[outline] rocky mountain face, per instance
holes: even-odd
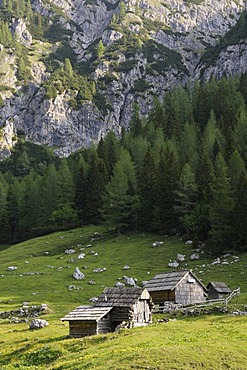
[[[233,76],[247,71],[247,28],[246,1],[242,0],[123,0],[32,0],[30,4],[32,8],[32,17],[12,15],[6,18],[8,29],[17,41],[14,46],[0,44],[0,94],[1,98],[0,113],[0,159],[5,158],[20,135],[35,143],[52,146],[59,156],[67,156],[74,151],[97,141],[110,130],[120,133],[122,127],[129,127],[134,102],[138,102],[142,115],[150,110],[154,95],[161,97],[174,86],[198,79],[205,82],[213,76],[220,78],[224,75]],[[70,59],[76,73],[86,77],[93,87],[91,96],[84,95],[79,100],[80,86],[61,87],[61,80],[58,85],[53,83],[53,96],[47,94],[47,85],[58,68],[63,68],[65,59]],[[29,71],[28,80],[24,81],[20,74],[20,58],[16,52],[18,43],[24,48]],[[1,8],[3,17],[5,5],[2,1]],[[37,33],[38,27],[43,27],[44,31]]]

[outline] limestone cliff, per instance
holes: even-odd
[[[34,19],[41,16],[47,30],[39,38],[25,17],[13,17],[8,27],[20,44],[25,46],[30,64],[30,73],[29,82],[23,82],[18,75],[18,57],[14,50],[0,44],[0,65],[3,72],[0,77],[0,85],[5,87],[0,92],[3,101],[0,108],[0,124],[2,136],[0,143],[2,150],[1,158],[5,158],[19,133],[24,133],[27,140],[54,147],[58,155],[66,156],[83,146],[88,146],[110,130],[120,133],[122,126],[128,127],[131,115],[133,102],[138,102],[142,113],[146,114],[152,105],[153,96],[157,94],[160,98],[175,85],[191,80],[199,79],[206,81],[212,76],[219,78],[224,74],[236,75],[247,71],[247,31],[242,31],[241,22],[246,22],[246,2],[242,0],[204,0],[130,0],[125,2],[117,0],[31,0]],[[63,65],[64,58],[60,58],[59,53],[69,59],[74,52],[73,66],[95,83],[95,91],[92,98],[83,98],[76,107],[70,101],[78,101],[79,88],[67,89],[58,88],[53,98],[47,97],[44,82],[48,81],[55,69]],[[57,66],[52,70],[47,62],[48,59],[57,60]],[[101,39],[103,47],[101,53],[97,48]],[[97,103],[96,97],[101,97],[101,104]]]

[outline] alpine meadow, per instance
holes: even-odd
[[[247,370],[247,268],[247,9],[245,0],[13,0],[0,0],[0,369],[105,370],[151,369],[156,370]]]

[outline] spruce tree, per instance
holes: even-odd
[[[133,204],[131,195],[128,193],[129,187],[128,175],[126,174],[125,165],[121,159],[116,163],[114,169],[113,174],[109,183],[107,184],[105,194],[103,198],[103,204],[102,211],[103,217],[106,222],[107,226],[116,230],[119,234],[127,227],[131,225],[132,204]],[[129,163],[131,163],[130,156],[129,158]]]
[[[157,230],[161,233],[173,233],[177,224],[176,216],[174,207],[177,188],[178,174],[178,167],[176,159],[173,153],[168,147],[161,151],[158,165],[157,170],[156,184],[155,189],[156,193],[155,206],[155,221]]]
[[[215,253],[218,253],[227,249],[232,246],[232,216],[234,204],[231,186],[230,185],[230,179],[228,176],[228,171],[227,166],[223,157],[221,153],[219,153],[216,158],[215,166],[214,177],[211,187],[211,191],[212,197],[210,204],[209,217],[211,228],[210,234],[213,248]]]
[[[182,226],[186,229],[188,235],[189,230],[188,226],[185,221],[186,221],[188,215],[192,213],[196,203],[197,197],[197,191],[198,187],[197,187],[195,175],[190,165],[187,162],[182,169],[178,183],[178,189],[176,195],[176,204],[175,209]]]
[[[187,162],[191,166],[192,170],[196,173],[198,166],[199,157],[198,152],[198,140],[197,131],[195,125],[193,124],[186,123],[184,126],[181,136],[180,141],[180,156],[182,164],[184,166]]]
[[[156,175],[157,177],[155,160],[150,147],[149,147],[145,155],[142,168],[140,172],[139,183],[140,209],[140,226],[145,230],[153,230],[155,223],[155,205],[156,193],[155,189],[156,183]]]
[[[86,192],[86,171],[85,166],[86,168],[85,161],[81,160],[78,165],[78,167],[75,180],[75,196],[74,201],[75,207],[77,211],[78,216],[81,223],[85,223],[86,221],[86,211],[85,206]]]
[[[232,188],[236,191],[238,191],[238,185],[240,177],[245,170],[245,164],[241,156],[238,151],[239,150],[235,150],[232,154],[229,161],[228,166],[229,170],[229,174]]]
[[[106,169],[104,164],[102,160],[98,158],[97,152],[93,152],[89,161],[89,165],[87,173],[86,184],[86,195],[85,204],[87,215],[87,222],[90,223],[97,224],[101,219],[102,197],[104,192],[106,181]]]
[[[240,178],[237,189],[238,189],[235,196],[235,204],[233,216],[234,221],[233,223],[234,229],[233,227],[234,232],[233,241],[235,248],[241,251],[247,251],[247,226],[246,222],[247,218],[247,177],[246,172],[243,172]]]

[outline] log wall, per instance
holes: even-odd
[[[162,291],[150,292],[150,294],[152,298],[155,305],[162,305],[165,303],[163,302],[170,301],[175,302],[175,293],[174,289],[173,291],[168,290],[168,291],[163,290],[165,291]]]
[[[71,321],[69,322],[70,330],[70,336],[73,337],[82,337],[90,335],[94,335],[97,334],[97,325],[96,321]]]

